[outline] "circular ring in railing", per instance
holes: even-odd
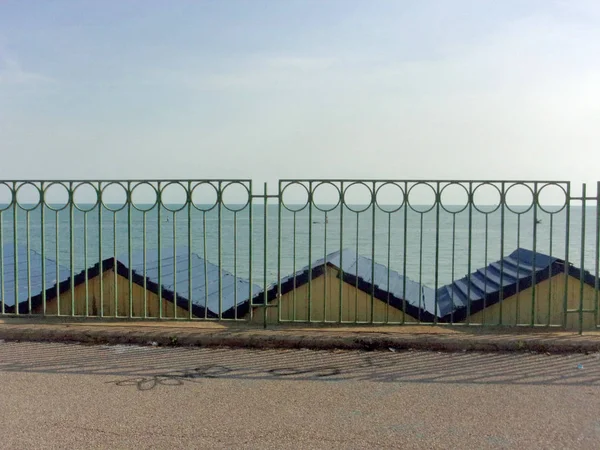
[[[31,182],[23,182],[16,188],[15,195],[16,204],[24,211],[31,211],[35,209],[40,205],[42,192],[40,188]],[[37,197],[34,203],[29,204],[21,202],[19,199],[19,193],[23,194],[23,189],[25,189],[25,196],[27,192],[29,186],[35,191],[34,193]]]
[[[422,214],[424,214],[434,209],[437,201],[438,201],[437,196],[436,189],[430,184],[426,182],[418,182],[412,186],[408,189],[407,196],[407,205],[415,212]],[[428,204],[418,205],[414,204],[410,199],[411,193],[414,195],[417,195],[415,189],[419,189],[421,186],[425,186],[423,194],[426,192],[431,191],[433,194],[433,200],[430,207]],[[423,205],[424,209],[419,209],[415,207]]]
[[[440,196],[439,200],[441,208],[445,211],[451,214],[457,214],[462,212],[468,207],[469,203],[469,193],[468,189],[464,184],[457,182],[452,182],[445,185],[440,191]],[[458,197],[459,195],[463,195],[464,192],[465,199],[457,204],[452,204],[444,202],[444,194]],[[457,192],[450,192],[454,187]]]
[[[301,182],[294,181],[286,184],[281,190],[280,197],[281,195],[281,205],[287,210],[293,212],[298,212],[304,210],[309,204],[310,200],[310,193],[308,188],[305,184]],[[285,201],[286,191],[288,191],[288,196],[290,195],[295,196],[293,190],[298,190],[298,196],[305,196],[305,200],[298,204],[294,205]],[[299,187],[296,189],[294,188]]]
[[[15,200],[15,196],[12,188],[8,184],[4,182],[0,182],[0,212],[7,210],[12,207]],[[4,203],[4,199],[9,199],[9,203]]]
[[[215,208],[220,200],[220,193],[218,188],[212,183],[208,181],[203,181],[194,185],[190,193],[190,201],[194,208],[203,212],[209,212]],[[206,203],[204,199],[213,195],[214,192],[214,199]],[[194,198],[196,196],[199,197],[197,202]],[[206,190],[208,192],[202,192]]]
[[[471,202],[475,210],[483,214],[489,214],[493,213],[498,210],[503,202],[504,198],[501,189],[493,183],[485,182],[477,185],[472,191],[471,198]],[[490,203],[484,204],[479,204],[476,202],[476,198],[477,194],[486,196],[486,190],[488,190],[488,194],[490,198],[497,196],[497,204],[495,201]],[[483,209],[484,206],[488,208]]]
[[[361,181],[354,181],[344,188],[344,192],[342,194],[342,201],[347,209],[357,214],[367,211],[374,204],[373,200],[373,192],[369,186],[365,182]],[[367,198],[368,197],[368,203],[364,203],[352,205],[348,202],[348,198],[353,196],[356,198],[365,197],[365,193]],[[363,190],[362,194],[360,192],[361,188]],[[363,189],[360,186],[364,186],[364,189]],[[364,198],[363,202],[367,200]]]
[[[55,211],[59,211],[63,210],[68,206],[70,201],[72,201],[72,194],[70,190],[63,183],[59,182],[52,182],[46,186],[43,191],[44,193],[44,204],[51,210]],[[63,190],[66,194],[67,198],[63,205],[58,207],[61,203],[53,202],[55,201],[50,198],[54,196],[60,197],[60,192],[59,191]]]
[[[150,211],[155,208],[158,203],[158,198],[159,194],[157,188],[149,182],[144,181],[136,183],[134,187],[131,189],[130,198],[131,206],[135,209],[142,212],[146,212]],[[153,197],[152,202],[144,203],[135,201],[136,192],[143,197],[147,196],[148,198]],[[143,192],[144,189],[148,192]]]
[[[250,189],[244,183],[237,181],[233,181],[226,184],[222,188],[221,200],[224,208],[232,212],[238,212],[244,210],[249,204],[251,200],[250,195],[251,197]],[[229,203],[228,207],[226,197],[229,194],[233,193],[234,199],[236,196],[235,189],[241,191],[237,194],[240,199],[245,198],[245,202],[242,204]]]
[[[318,210],[322,212],[328,212],[332,211],[337,208],[342,200],[342,195],[339,189],[334,183],[327,181],[317,183],[312,189],[312,191],[310,194],[310,200],[313,206]],[[332,191],[331,195],[338,198],[335,200],[335,204],[323,205],[319,206],[315,201],[315,195],[319,192],[323,192],[329,189]],[[331,185],[331,188],[326,187]]]
[[[117,212],[123,210],[126,206],[128,202],[129,198],[129,192],[125,186],[118,182],[110,182],[101,188],[100,194],[100,202],[103,207],[109,211],[113,212]],[[116,190],[117,191],[122,191],[125,197],[122,201],[122,205],[120,205],[120,201],[117,203],[107,204],[105,201],[105,197],[109,194],[117,194]],[[107,189],[116,191],[112,193],[107,191]],[[115,186],[114,190],[112,186]]]
[[[4,182],[0,182],[0,212],[7,210],[12,207],[15,200],[15,195],[13,190],[8,184]],[[6,203],[4,203],[5,198],[10,200]]]
[[[187,205],[190,200],[190,195],[187,189],[179,182],[175,181],[166,183],[160,190],[160,204],[168,211],[173,212],[177,212],[183,210]],[[166,194],[175,194],[179,196],[183,193],[183,198],[180,198],[177,203],[172,204],[165,201]],[[168,188],[171,192],[167,192]],[[175,193],[179,190],[179,194]]]
[[[555,214],[560,212],[567,207],[567,192],[564,187],[557,183],[546,183],[539,189],[536,198],[536,203],[539,208],[543,211],[549,214]],[[549,205],[543,206],[541,198],[542,198],[544,194],[548,195],[552,198],[562,196],[563,198],[562,202],[552,206],[558,209],[551,210],[547,209]],[[551,192],[548,194],[548,188],[552,188],[554,187],[559,191],[555,193]]]
[[[85,212],[89,212],[98,206],[99,202],[99,198],[100,194],[98,188],[89,182],[81,182],[73,189],[72,198],[74,208],[80,211]],[[88,187],[93,191],[88,194],[90,197],[96,197],[92,203],[77,202],[77,193],[81,194],[83,190],[83,194],[85,197],[85,190],[89,190]]]
[[[531,187],[524,183],[515,183],[510,186],[505,190],[504,201],[507,209],[513,213],[519,215],[523,214],[529,211],[533,208],[535,201],[535,195],[534,191]],[[519,189],[521,185],[523,188],[524,194],[531,197],[524,206],[527,208],[520,210],[513,209],[515,205],[514,204],[512,208],[509,203],[509,195],[512,191],[514,194],[515,189]]]
[[[394,182],[385,182],[377,187],[375,193],[375,203],[378,208],[382,211],[389,214],[394,213],[400,210],[404,206],[405,202],[405,193],[403,188],[398,184]],[[390,199],[395,198],[400,198],[400,204],[383,204],[381,200],[383,198],[388,198],[389,197]],[[386,192],[386,191],[395,190],[399,191],[398,193]],[[392,189],[387,189],[389,187]]]

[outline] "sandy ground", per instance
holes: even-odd
[[[0,343],[0,448],[144,448],[350,449],[355,448],[452,449],[560,449],[600,449],[600,355],[490,354],[464,353],[243,350],[28,343]]]

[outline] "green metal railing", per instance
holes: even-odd
[[[448,180],[306,180],[279,180],[275,193],[253,191],[252,180],[132,180],[0,181],[0,314],[4,316],[61,316],[142,319],[250,321],[263,324],[295,322],[526,326],[561,327],[580,331],[598,328],[600,240],[599,182],[593,195],[585,184],[580,191],[566,181]]]

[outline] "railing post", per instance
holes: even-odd
[[[597,327],[598,325],[599,292],[600,289],[599,280],[600,250],[600,181],[597,182],[596,199],[596,211],[595,254],[595,281],[594,285],[595,289],[594,304],[594,326]]]
[[[268,244],[268,195],[267,184],[265,181],[264,186],[264,233],[263,238],[264,242],[263,255],[263,319],[263,328],[266,329],[268,320],[268,304],[267,300],[268,298],[267,289],[267,266],[268,260],[267,256]]]
[[[584,269],[585,259],[585,246],[586,224],[586,198],[587,192],[586,185],[585,182],[582,186],[582,203],[581,226],[581,236],[580,259],[580,277],[579,320],[579,334],[581,335],[583,332],[584,296],[584,281],[585,273]]]

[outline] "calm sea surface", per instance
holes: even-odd
[[[472,271],[500,258],[503,246],[505,256],[520,246],[535,250],[564,259],[566,251],[567,209],[551,214],[538,209],[536,218],[542,221],[536,225],[533,209],[523,213],[523,208],[501,209],[487,214],[474,209],[452,214],[440,208],[422,214],[405,208],[393,213],[370,209],[357,213],[337,207],[326,214],[316,209],[296,212],[282,210],[280,220],[278,205],[272,205],[266,210],[267,282],[274,282],[277,278],[278,256],[281,260],[281,275],[286,275],[331,252],[344,248],[350,248],[367,257],[374,255],[376,261],[402,273],[406,264],[406,276],[435,287],[436,265],[439,273],[438,286],[467,274],[470,259]],[[87,266],[93,265],[99,258],[101,233],[103,257],[126,254],[130,244],[133,251],[158,248],[159,242],[162,248],[191,246],[193,252],[215,264],[219,263],[220,251],[222,268],[246,278],[251,274],[254,282],[262,283],[265,269],[263,255],[265,244],[265,211],[263,205],[252,205],[252,222],[249,206],[236,213],[224,208],[204,212],[188,206],[175,213],[163,208],[158,214],[158,208],[145,212],[126,208],[115,213],[104,208],[100,215],[97,207],[85,213],[67,208],[58,212],[45,208],[43,225],[40,207],[28,212],[18,209],[16,223],[12,207],[0,213],[1,231],[0,240],[3,245],[13,244],[15,226],[17,230],[17,243],[25,245],[29,239],[32,250],[41,250],[43,236],[47,256],[68,267],[70,263],[72,239],[74,270],[82,270],[86,264],[84,256],[87,247]],[[585,225],[582,229],[582,207],[570,207],[569,260],[579,267],[581,263],[582,247],[585,268],[593,273],[596,269],[597,216],[595,207],[585,208]],[[582,246],[582,230],[585,234]]]

